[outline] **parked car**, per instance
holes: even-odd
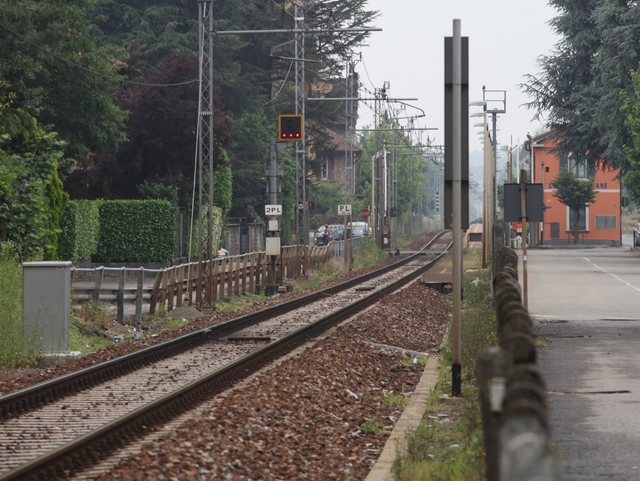
[[[351,236],[354,238],[359,238],[369,236],[371,232],[370,228],[366,222],[355,222],[348,224],[347,229],[351,231]]]
[[[327,244],[333,240],[339,240],[336,235],[336,231],[341,231],[341,235],[344,230],[344,225],[340,224],[329,224],[326,229],[325,226],[319,227],[316,232],[319,233],[315,239],[315,246],[321,246],[325,245],[325,230],[329,231],[328,232],[326,243]]]
[[[323,237],[322,236],[326,226],[322,225],[315,230],[314,235],[313,241],[317,246],[318,239],[319,237]]]
[[[339,241],[344,240],[344,234],[345,230],[346,229],[343,228],[333,231],[333,240]]]
[[[229,252],[226,249],[222,248],[218,250],[218,254],[216,258],[221,259],[218,264],[221,265],[224,261],[226,265],[229,261],[228,260],[230,256]],[[223,259],[227,259],[227,260],[221,260]]]

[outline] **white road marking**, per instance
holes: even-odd
[[[612,273],[605,270],[594,263],[587,258],[585,257],[581,257],[602,272],[608,274],[625,285],[639,292],[640,292],[640,288],[637,287],[625,281],[618,276]]]

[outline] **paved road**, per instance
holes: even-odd
[[[528,288],[529,311],[535,317],[535,334],[546,339],[549,347],[539,349],[539,366],[547,385],[552,436],[562,456],[566,480],[640,480],[640,253],[630,251],[631,242],[628,238],[621,248],[599,248],[575,250],[529,250],[528,255]]]

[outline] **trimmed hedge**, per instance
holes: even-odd
[[[174,216],[170,210],[171,204],[164,200],[117,200],[101,202],[99,206],[100,231],[95,260],[99,262],[166,262],[173,256],[176,246],[176,232]]]
[[[81,259],[85,259],[96,253],[97,249],[99,232],[99,213],[98,206],[101,201],[97,200],[70,200],[67,204],[60,221],[61,232],[59,235],[59,259],[74,261]]]

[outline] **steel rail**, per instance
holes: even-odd
[[[435,243],[446,231],[441,231],[417,253],[384,267],[333,286],[251,313],[151,346],[34,385],[0,397],[0,420],[33,410],[43,405],[73,394],[173,356],[208,342],[226,337],[233,333],[251,326],[270,318],[287,313],[324,297],[329,296],[386,273],[412,261],[423,251]]]
[[[381,299],[388,294],[399,289],[433,266],[451,249],[451,242],[444,251],[426,264],[389,285],[277,340],[183,387],[129,413],[71,442],[14,469],[0,476],[0,481],[19,480],[51,481],[55,479],[65,479],[95,464],[119,448],[155,429],[157,425],[165,423],[189,410],[193,410],[204,401],[216,395],[261,369],[272,361],[285,355]],[[404,260],[415,258],[411,256]]]

